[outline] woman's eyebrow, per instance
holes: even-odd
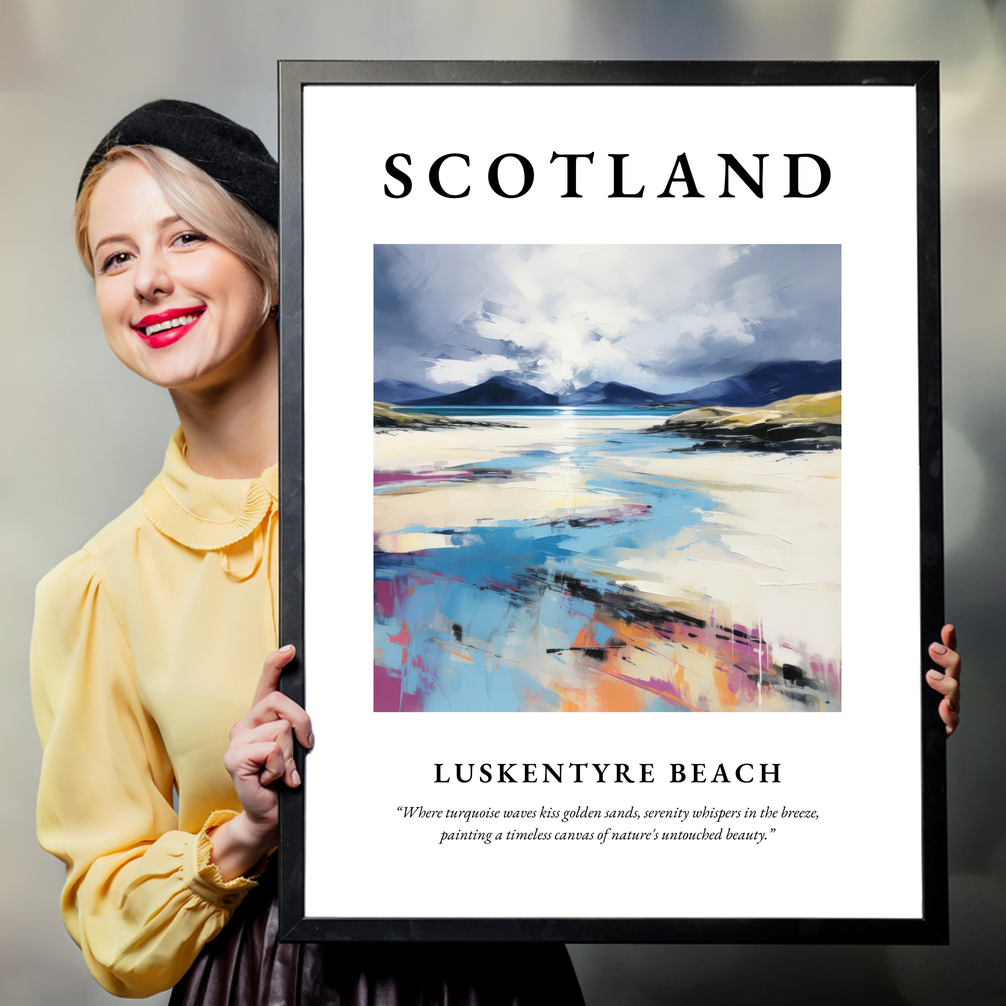
[[[123,242],[132,242],[133,239],[127,234],[113,234],[102,238],[94,247],[92,251],[92,256],[96,255],[99,248],[106,243]],[[181,215],[174,214],[159,221],[155,225],[156,230],[160,230],[182,221]]]
[[[105,244],[119,242],[130,242],[131,240],[129,236],[124,234],[113,234],[103,238],[96,244],[92,250],[92,256],[96,255],[97,251]]]

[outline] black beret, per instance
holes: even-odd
[[[228,118],[198,104],[179,100],[161,99],[144,105],[129,114],[111,129],[91,155],[83,171],[78,188],[78,196],[89,173],[113,146],[147,145],[167,148],[198,166],[252,211],[276,228],[279,217],[279,166],[255,133]]]

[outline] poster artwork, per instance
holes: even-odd
[[[838,711],[841,707],[841,247],[837,244],[544,246],[375,244],[374,249],[374,711],[398,711]]]
[[[320,743],[302,761],[303,788],[284,802],[284,930],[296,939],[850,943],[942,942],[947,930],[943,737],[925,651],[943,623],[940,555],[938,74],[933,64],[379,63],[292,64],[281,69],[286,226],[283,260],[285,562],[280,619],[299,651],[285,691],[308,708]],[[810,882],[779,865],[796,849],[831,864]],[[688,862],[628,884],[625,863]],[[542,863],[555,861],[586,884],[542,882]],[[864,821],[885,826],[864,843]]]

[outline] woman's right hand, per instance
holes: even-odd
[[[232,727],[224,764],[230,774],[243,809],[241,814],[209,832],[213,848],[211,857],[226,882],[251,870],[278,841],[278,793],[274,784],[281,779],[288,787],[297,788],[301,781],[294,762],[293,735],[308,749],[315,743],[310,718],[302,707],[278,690],[279,679],[283,669],[296,654],[293,645],[269,653],[249,713]]]
[[[961,658],[957,650],[958,645],[955,627],[951,623],[943,626],[940,642],[930,644],[929,655],[943,670],[930,669],[927,673],[927,684],[943,696],[939,706],[939,714],[944,723],[947,738],[954,733],[960,722],[960,692]]]

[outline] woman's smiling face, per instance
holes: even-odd
[[[262,330],[263,287],[257,276],[236,254],[188,225],[175,213],[149,170],[136,159],[126,158],[114,163],[96,185],[89,206],[88,239],[94,263],[97,303],[107,341],[120,360],[137,374],[162,387],[199,392],[228,382],[241,375],[245,358],[253,357],[255,336]]]

